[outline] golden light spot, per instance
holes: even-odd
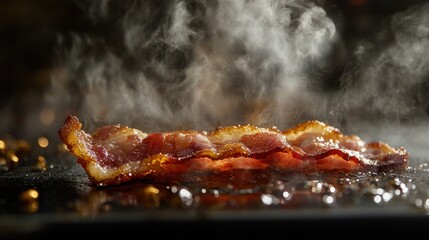
[[[37,211],[39,206],[38,201],[39,194],[37,190],[33,189],[27,189],[20,194],[20,200],[22,204],[22,208],[25,212],[32,213],[33,213]]]
[[[149,187],[145,187],[142,191],[142,197],[140,200],[142,205],[149,208],[154,208],[159,207],[161,203],[160,200],[160,194],[159,196],[160,190],[153,186],[147,186]]]
[[[12,162],[17,163],[19,162],[19,158],[16,156],[14,152],[10,151],[9,150],[7,155],[9,160],[10,159]]]
[[[46,171],[47,170],[47,166],[45,157],[43,156],[38,156],[37,159],[36,167],[40,170],[42,171]]]
[[[145,194],[157,194],[159,193],[159,189],[156,188],[152,186],[149,186],[144,189]]]
[[[53,122],[55,118],[55,114],[53,110],[48,108],[44,108],[40,113],[40,119],[42,123],[47,125],[52,123]]]
[[[6,143],[2,140],[0,140],[0,150],[4,150],[6,147]]]
[[[31,189],[27,191],[28,194],[31,198],[36,199],[38,198],[39,194],[36,190],[32,189]]]
[[[49,145],[49,140],[45,137],[42,137],[38,138],[38,143],[40,147],[45,148]]]
[[[39,194],[37,190],[33,189],[29,189],[25,190],[25,191],[21,193],[20,198],[21,201],[29,201],[36,200],[38,198]]]

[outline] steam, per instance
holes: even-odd
[[[88,9],[95,23],[106,22],[112,24],[108,36],[74,35],[70,51],[66,52],[63,77],[55,79],[58,87],[74,89],[68,96],[79,115],[86,121],[100,124],[113,122],[126,124],[149,130],[188,128],[208,129],[223,125],[253,123],[251,124],[287,126],[309,113],[319,93],[310,91],[307,86],[313,77],[304,70],[314,62],[322,61],[335,39],[336,27],[322,7],[310,1],[232,1],[220,0],[216,1],[172,1],[167,3],[155,1],[141,2],[130,2],[122,14],[117,13],[114,22],[109,16],[113,12],[112,2],[98,1]]]
[[[123,7],[112,1],[96,1],[90,6],[85,6],[95,26],[104,26],[104,32],[73,35],[69,47],[61,53],[63,69],[54,79],[51,101],[61,102],[62,108],[73,112],[86,122],[86,126],[113,123],[121,123],[149,131],[176,129],[211,129],[219,126],[250,123],[261,126],[277,126],[282,129],[307,119],[317,119],[337,125],[369,119],[374,120],[402,120],[427,115],[428,98],[429,30],[428,4],[417,6],[393,16],[377,37],[359,42],[338,80],[341,87],[327,91],[321,87],[323,81],[333,76],[325,76],[344,59],[336,59],[332,53],[342,40],[335,24],[319,1],[280,0],[262,1],[229,0],[207,1],[177,1],[127,1]],[[64,39],[60,39],[63,46],[69,43]]]
[[[350,71],[342,76],[342,91],[335,100],[339,103],[336,113],[338,117],[341,113],[343,118],[352,116],[361,119],[363,115],[367,119],[380,119],[384,121],[402,121],[424,116],[429,113],[429,71],[427,67],[429,63],[429,13],[429,4],[424,4],[412,7],[406,11],[397,14],[392,17],[387,30],[381,32],[377,37],[382,39],[382,43],[372,42],[360,43],[355,51],[357,59]]]

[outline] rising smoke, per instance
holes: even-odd
[[[358,122],[363,117],[370,120],[379,119],[386,121],[405,121],[419,117],[426,117],[429,113],[429,61],[429,4],[421,4],[410,8],[393,16],[383,29],[375,36],[376,40],[359,43],[355,50],[356,61],[350,64],[348,71],[341,77],[342,91],[334,98],[338,108],[334,108],[336,117],[344,118],[357,117]]]
[[[60,43],[64,45],[60,54],[63,70],[53,78],[53,90],[49,100],[62,103],[61,109],[72,109],[89,126],[110,123],[121,123],[149,131],[184,128],[201,129],[211,129],[221,125],[242,124],[248,123],[264,126],[275,125],[282,129],[306,119],[319,119],[339,123],[351,118],[359,119],[363,116],[374,116],[378,118],[402,118],[417,114],[423,115],[428,96],[421,88],[427,89],[429,38],[428,4],[396,15],[386,24],[391,29],[380,34],[393,37],[383,49],[372,42],[361,43],[356,48],[354,61],[349,63],[340,78],[341,88],[331,92],[318,86],[320,79],[327,79],[323,74],[332,72],[332,51],[341,40],[336,23],[328,16],[322,1],[277,0],[265,1],[228,0],[209,1],[178,1],[129,1],[118,4],[113,1],[93,1],[91,6],[82,5],[88,12],[94,26],[101,26],[99,33],[73,34],[71,43],[60,37]]]
[[[122,9],[116,9],[112,2],[100,1],[89,7],[89,13],[95,23],[106,22],[111,24],[107,35],[74,35],[70,50],[66,52],[65,68],[61,79],[55,79],[54,84],[61,88],[73,89],[71,93],[61,92],[60,97],[68,96],[68,102],[73,103],[81,117],[98,123],[118,122],[149,130],[185,128],[213,128],[220,125],[251,123],[261,125],[287,125],[311,111],[317,93],[308,92],[307,86],[311,81],[311,75],[303,70],[312,62],[321,61],[335,38],[335,26],[322,7],[308,1],[223,1],[143,1],[130,2]]]

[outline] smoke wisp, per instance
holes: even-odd
[[[89,5],[83,4],[94,26],[101,26],[99,33],[73,34],[70,43],[60,37],[60,43],[70,46],[61,52],[63,70],[53,78],[53,90],[49,101],[62,102],[62,109],[73,109],[88,124],[100,125],[110,123],[121,123],[149,131],[177,129],[211,129],[221,125],[248,124],[286,128],[305,119],[321,119],[338,125],[363,119],[400,120],[426,115],[429,100],[425,90],[429,89],[427,64],[429,49],[428,5],[420,5],[395,15],[385,24],[376,40],[368,39],[359,43],[339,78],[339,88],[326,91],[319,82],[332,76],[327,76],[344,58],[336,59],[332,53],[342,40],[337,24],[327,13],[322,1],[277,0],[265,1],[226,0],[210,1],[127,1],[119,5],[113,1],[94,1]]]
[[[86,120],[99,123],[118,122],[149,130],[188,128],[212,128],[221,125],[253,123],[251,124],[287,126],[301,118],[314,112],[314,103],[319,93],[307,90],[313,78],[305,69],[318,61],[322,61],[335,40],[336,27],[323,8],[311,1],[233,1],[222,0],[218,1],[160,1],[131,2],[119,11],[112,2],[97,1],[88,8],[94,23],[107,22],[111,24],[108,35],[75,34],[69,50],[65,52],[64,71],[54,82],[58,87],[72,89],[69,93],[58,91],[61,98],[68,99]]]
[[[371,120],[376,119],[384,121],[404,121],[421,117],[426,117],[429,112],[429,71],[427,67],[429,63],[429,11],[429,4],[420,4],[392,16],[389,21],[385,24],[386,28],[380,31],[372,42],[361,42],[355,50],[356,61],[349,65],[350,69],[340,79],[342,86],[341,90],[334,99],[337,104],[337,108],[333,108],[336,117],[345,118],[356,118],[360,121],[362,115]]]

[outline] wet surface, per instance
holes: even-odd
[[[327,174],[319,173],[308,174],[298,173],[268,173],[252,172],[219,176],[206,176],[200,175],[188,176],[186,181],[178,181],[167,184],[148,181],[133,182],[125,185],[109,187],[98,187],[92,186],[83,170],[68,153],[64,152],[62,156],[52,159],[46,158],[47,170],[35,169],[32,165],[19,167],[3,172],[0,176],[0,232],[8,237],[26,237],[43,236],[64,229],[91,229],[96,226],[103,226],[104,231],[110,232],[106,226],[111,226],[115,229],[132,230],[171,227],[192,228],[199,224],[201,229],[212,227],[216,224],[229,226],[230,230],[237,230],[253,224],[274,230],[276,224],[286,224],[325,225],[353,223],[387,225],[391,227],[398,223],[401,227],[416,227],[429,223],[427,216],[429,209],[429,164],[422,160],[416,161],[407,170],[398,172],[334,173]]]
[[[112,234],[134,232],[156,232],[177,237],[197,230],[216,233],[236,233],[252,236],[257,233],[299,234],[303,236],[329,235],[338,230],[364,234],[369,229],[382,229],[378,232],[383,237],[390,234],[395,237],[421,231],[429,224],[429,163],[425,141],[428,126],[425,122],[409,125],[352,125],[348,127],[348,132],[357,133],[365,140],[381,140],[396,146],[404,146],[410,154],[409,166],[406,170],[394,171],[346,173],[342,172],[330,173],[274,172],[253,170],[249,171],[233,171],[222,174],[209,174],[197,173],[172,179],[168,182],[158,182],[148,179],[118,186],[98,187],[92,185],[83,169],[72,155],[54,138],[49,138],[49,144],[45,145],[42,137],[33,142],[5,135],[0,140],[0,238],[43,238],[63,235],[81,237],[83,232],[92,232],[101,236],[111,237]],[[314,228],[318,231],[307,231]]]

